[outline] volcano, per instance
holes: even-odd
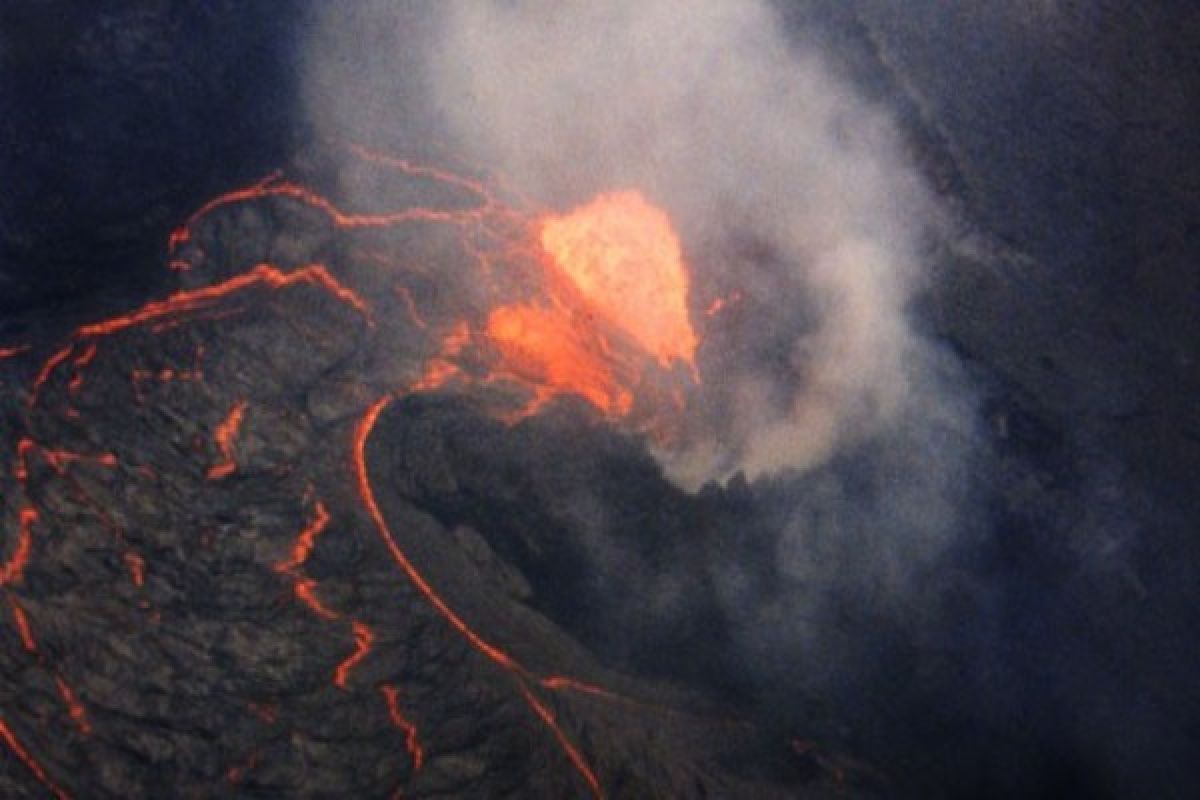
[[[615,575],[588,580],[578,539],[549,506],[523,528],[503,508],[483,513],[507,488],[471,486],[535,442],[569,468],[575,432],[588,429],[615,469],[657,473],[630,437],[664,413],[639,388],[650,372],[685,386],[694,379],[684,266],[668,220],[638,194],[613,195],[560,217],[526,217],[494,200],[485,184],[365,153],[407,181],[432,181],[447,190],[451,205],[349,214],[309,188],[274,177],[209,201],[171,236],[170,268],[181,283],[176,291],[117,316],[85,324],[43,360],[31,349],[11,354],[31,370],[10,435],[16,444],[3,498],[13,527],[2,571],[15,645],[8,668],[31,683],[20,706],[5,710],[3,736],[22,767],[12,780],[59,796],[333,792],[375,797],[436,793],[640,796],[678,791],[788,796],[797,786],[817,794],[840,784],[814,755],[788,755],[786,739],[775,743],[782,766],[742,767],[737,760],[762,749],[763,730],[718,703],[620,672],[631,656],[598,658],[574,637],[589,634],[599,653],[620,631],[572,629],[576,610],[620,589]],[[492,446],[465,463],[425,432],[433,420],[485,429]],[[421,270],[392,266],[398,236],[442,240]],[[621,313],[620,292],[639,291],[679,332]],[[474,281],[483,309],[428,298],[470,294],[428,276]],[[504,269],[522,297],[496,297],[486,280]],[[679,537],[654,543],[646,558],[682,558]],[[543,526],[557,526],[560,540],[546,539]]]
[[[1196,319],[1196,12],[1186,3],[885,4],[869,0],[560,3],[363,0],[350,4],[176,0],[140,4],[52,0],[0,8],[0,796],[17,798],[304,797],[1193,797],[1200,782],[1198,495],[1200,364]]]

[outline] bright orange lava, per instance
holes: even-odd
[[[546,217],[541,221],[540,241],[545,251],[602,317],[624,331],[665,368],[678,359],[693,368],[697,341],[688,315],[688,277],[683,262],[680,242],[665,212],[650,203],[637,190],[600,194],[589,203],[563,215]]]
[[[609,416],[623,416],[629,412],[634,402],[631,392],[616,375],[617,363],[604,357],[611,349],[593,326],[581,323],[565,313],[534,304],[518,304],[495,309],[487,321],[487,337],[504,354],[504,368],[512,376],[538,389],[538,401],[556,393],[574,393],[582,396]]]
[[[72,687],[59,675],[56,679],[57,687],[67,709],[70,717],[80,732],[85,736],[91,736],[92,728],[85,709]]]

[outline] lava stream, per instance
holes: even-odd
[[[71,357],[78,342],[98,337],[108,336],[148,322],[176,319],[184,315],[207,312],[217,301],[256,286],[277,289],[304,283],[322,288],[340,301],[352,307],[363,316],[369,326],[375,325],[369,306],[357,293],[343,285],[322,264],[313,264],[286,271],[264,263],[220,283],[198,289],[179,291],[162,300],[152,301],[132,312],[80,327],[75,332],[73,341],[49,357],[38,372],[31,389],[27,404],[32,408],[36,406],[42,389],[59,366]]]
[[[207,474],[208,480],[218,480],[226,477],[234,473],[238,466],[233,449],[234,442],[242,426],[248,404],[246,400],[239,400],[230,409],[226,417],[219,423],[214,432],[214,441],[221,455],[221,460],[209,468]]]
[[[4,719],[0,718],[0,736],[12,751],[47,789],[59,800],[70,800],[70,795],[51,780],[43,767],[28,751],[13,732]]]
[[[683,264],[681,246],[666,214],[634,190],[602,194],[586,205],[560,216],[550,215],[541,221],[540,242],[557,267],[574,283],[598,312],[630,335],[666,369],[676,359],[694,369],[694,357],[697,341],[688,316],[688,276]]]
[[[417,728],[404,714],[399,705],[399,690],[393,686],[386,684],[380,687],[386,702],[390,718],[393,724],[404,733],[406,748],[412,760],[414,770],[420,770],[424,761],[424,752],[419,740]]]
[[[316,594],[317,582],[303,574],[301,570],[316,544],[317,539],[327,528],[331,518],[323,502],[316,501],[314,518],[299,533],[288,557],[275,565],[275,571],[289,576],[293,583],[293,594],[317,616],[327,620],[337,620],[339,615],[324,605]]]
[[[603,795],[598,779],[582,754],[562,730],[553,714],[528,688],[529,671],[507,653],[483,639],[460,617],[446,603],[409,559],[397,542],[382,512],[374,493],[366,464],[366,444],[380,416],[393,400],[392,395],[386,395],[376,401],[363,415],[354,432],[352,458],[359,495],[385,546],[395,561],[411,582],[444,619],[478,651],[514,676],[528,705],[550,730],[569,760],[598,798]]]
[[[27,614],[22,606],[11,595],[8,597],[14,623],[18,631],[24,649],[31,654],[38,654],[38,649]]]

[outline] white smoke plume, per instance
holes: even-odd
[[[863,101],[818,56],[790,42],[770,4],[754,0],[697,4],[680,0],[615,0],[603,3],[524,0],[516,2],[455,2],[417,9],[401,4],[367,4],[347,19],[342,10],[328,12],[310,72],[310,102],[321,129],[361,140],[391,137],[402,146],[430,136],[475,163],[486,164],[523,192],[548,205],[568,208],[602,191],[635,187],[667,210],[680,232],[693,273],[692,314],[707,341],[700,354],[704,385],[693,407],[687,447],[662,455],[669,473],[689,487],[742,470],[751,478],[785,469],[820,466],[842,445],[862,441],[891,426],[913,402],[924,402],[925,356],[907,321],[906,306],[921,274],[919,248],[933,208],[884,114]],[[704,319],[702,308],[724,291],[739,293],[735,325]]]

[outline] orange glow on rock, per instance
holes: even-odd
[[[37,509],[32,506],[24,506],[19,513],[19,528],[18,539],[14,550],[7,562],[0,566],[0,586],[11,584],[19,581],[23,575],[32,553],[32,526],[40,517]]]
[[[36,654],[38,650],[37,646],[27,614],[23,608],[14,598],[10,596],[9,601],[10,606],[13,616],[14,623],[17,629],[21,639],[23,647],[26,651],[32,654]]]
[[[488,338],[503,354],[505,368],[512,376],[539,389],[538,400],[549,393],[578,393],[606,414],[618,416],[628,414],[633,404],[632,393],[616,378],[614,361],[606,357],[611,349],[594,327],[563,312],[532,304],[519,304],[496,309],[489,317],[487,325]]]
[[[227,477],[237,470],[237,466],[233,446],[243,422],[247,404],[246,400],[239,400],[230,410],[227,415],[217,427],[214,432],[214,441],[223,459],[218,463],[208,469],[207,475],[210,480],[217,480]]]
[[[289,556],[275,565],[275,570],[292,578],[294,596],[315,614],[326,620],[337,620],[339,615],[323,604],[317,594],[317,581],[303,574],[302,568],[316,545],[317,539],[329,525],[331,517],[323,502],[317,500],[313,518],[299,533],[291,549]]]
[[[424,760],[424,752],[419,740],[417,727],[404,715],[399,702],[399,690],[391,685],[385,684],[380,687],[386,702],[390,719],[395,727],[402,731],[405,736],[405,745],[413,764],[413,770],[421,770]]]
[[[127,552],[124,557],[125,562],[129,571],[131,580],[135,587],[139,588],[144,587],[146,566],[145,559],[137,553],[133,552]]]
[[[379,535],[393,559],[413,585],[464,640],[492,662],[512,675],[528,706],[551,732],[567,759],[597,797],[604,795],[597,776],[579,749],[565,734],[553,713],[531,692],[526,683],[530,676],[529,671],[508,653],[480,636],[469,624],[452,609],[410,560],[397,541],[385,518],[376,498],[367,469],[366,445],[380,417],[393,401],[393,397],[386,395],[377,400],[364,414],[355,428],[352,448],[352,460],[359,496]]]
[[[69,800],[70,795],[53,782],[42,765],[31,755],[4,720],[0,718],[0,736],[15,755],[46,788],[59,800]]]
[[[665,212],[650,203],[638,191],[623,191],[601,194],[587,204],[561,216],[547,216],[541,222],[540,243],[557,268],[570,279],[597,312],[626,333],[665,367],[677,359],[692,367],[697,342],[688,313],[689,280],[683,262],[680,242]]]
[[[372,649],[374,641],[374,634],[370,627],[356,619],[352,624],[352,630],[355,646],[354,651],[336,667],[334,678],[334,684],[339,688],[344,689],[348,688],[348,681],[350,673],[361,661],[365,659]]]

